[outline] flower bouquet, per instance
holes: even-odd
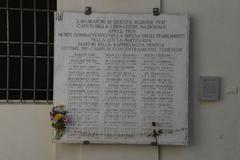
[[[67,119],[67,112],[64,106],[65,105],[60,105],[53,107],[51,113],[50,111],[51,125],[55,130],[56,131],[55,134],[55,139],[58,140],[62,137],[66,127]]]

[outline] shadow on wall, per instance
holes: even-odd
[[[195,97],[196,99],[197,95],[195,95],[194,88],[195,90],[194,86],[198,86],[199,85],[194,83],[196,83],[196,80],[194,76],[195,71],[194,64],[194,28],[195,20],[194,18],[190,16],[189,33],[189,85],[188,90],[189,88],[188,107],[188,127],[189,141],[189,145],[193,145],[194,143],[194,115]]]

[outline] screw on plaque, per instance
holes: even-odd
[[[92,9],[89,5],[88,7],[85,7],[85,13],[84,11],[85,15],[91,15],[92,11]]]
[[[158,8],[153,8],[153,15],[155,16],[159,16],[160,14],[160,9]]]

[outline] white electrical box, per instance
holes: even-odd
[[[218,77],[205,76],[201,76],[200,79],[200,99],[203,101],[216,101],[220,100],[220,79],[222,78]]]

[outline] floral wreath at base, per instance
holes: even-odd
[[[66,124],[68,120],[67,119],[67,112],[64,105],[57,105],[59,106],[54,106],[52,109],[50,113],[51,125],[55,130],[56,131],[55,134],[55,139],[58,140],[62,137],[66,128]]]

